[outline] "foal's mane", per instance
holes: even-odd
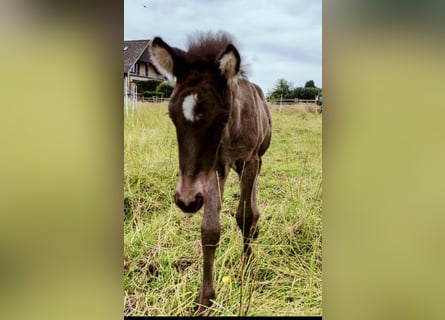
[[[234,39],[229,33],[222,31],[214,32],[209,31],[205,32],[198,32],[188,37],[187,53],[189,57],[196,61],[201,61],[210,63],[216,61],[220,53],[226,48],[228,44],[232,44],[237,47]],[[246,66],[243,62],[243,58],[241,58],[242,62],[240,68],[240,75],[247,75]]]

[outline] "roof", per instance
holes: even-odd
[[[147,48],[151,40],[125,40],[124,43],[124,73],[128,73],[129,69],[139,60],[146,62],[151,62],[150,59]]]

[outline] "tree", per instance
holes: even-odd
[[[304,87],[307,88],[316,88],[315,84],[313,80],[310,80],[306,82]]]
[[[303,87],[298,87],[292,88],[292,82],[286,80],[282,78],[277,80],[275,85],[272,90],[268,92],[267,99],[270,100],[278,101],[281,99],[293,99],[310,100],[314,100],[319,93],[321,92],[321,88],[317,88],[313,80],[306,81],[305,86]]]
[[[270,99],[278,100],[282,98],[285,99],[290,99],[294,98],[293,93],[292,82],[286,80],[282,78],[278,79],[275,85],[271,91],[268,94],[267,98]]]
[[[293,97],[297,99],[302,99],[302,91],[305,89],[301,87],[297,87],[293,89]]]

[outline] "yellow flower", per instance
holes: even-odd
[[[228,283],[231,282],[231,277],[229,276],[225,276],[222,278],[222,282],[224,283]]]

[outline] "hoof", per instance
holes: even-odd
[[[215,299],[215,290],[212,288],[206,287],[202,287],[200,290],[200,296],[198,305],[195,307],[195,311],[194,316],[202,316],[207,315],[211,311],[208,309],[212,304],[212,303],[211,299]]]
[[[195,307],[195,311],[193,316],[199,317],[204,316],[206,315],[207,307],[203,307],[202,305],[199,305]]]
[[[193,316],[198,316],[196,317],[204,316],[208,316],[210,312],[209,307],[213,304],[210,302],[211,303],[207,306],[205,306],[199,303],[195,308]]]
[[[257,239],[259,234],[259,229],[260,228],[256,227],[252,235],[253,240],[254,239]]]

